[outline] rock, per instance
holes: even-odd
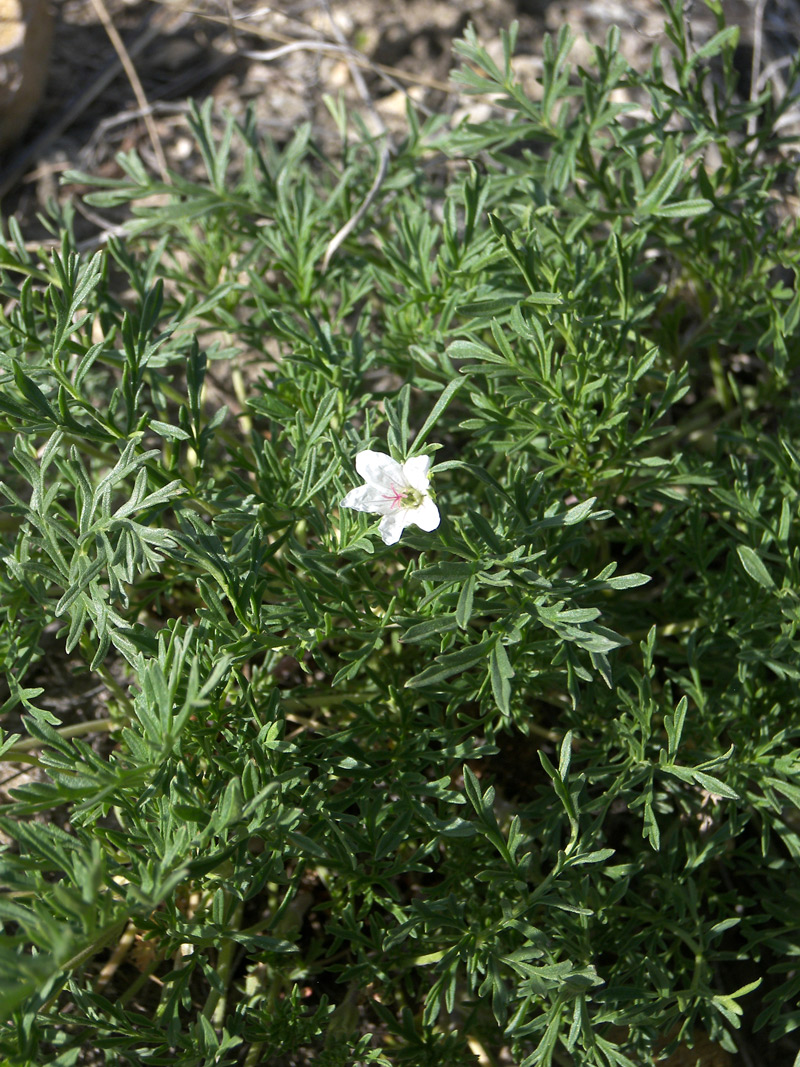
[[[21,136],[40,103],[47,77],[52,35],[52,18],[46,0],[0,0],[0,150]]]

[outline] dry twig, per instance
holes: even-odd
[[[135,67],[106,7],[104,0],[92,0],[93,6],[109,37],[132,88],[143,117],[154,152],[160,175],[165,184],[169,184],[169,177],[166,159],[157,129],[151,113],[151,109]]]

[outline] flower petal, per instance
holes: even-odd
[[[429,483],[428,471],[431,463],[431,456],[419,456],[406,460],[402,467],[405,479],[409,485],[423,493],[427,491]]]
[[[408,509],[399,509],[385,515],[381,521],[379,527],[379,532],[385,544],[392,545],[397,542],[406,526],[412,520],[412,512]]]
[[[389,490],[397,486],[401,487],[408,484],[402,466],[389,456],[372,450],[365,450],[358,453],[355,460],[356,471],[368,484]]]
[[[420,506],[411,512],[410,520],[424,531],[429,532],[437,528],[440,523],[440,514],[437,506],[431,497],[426,495]]]
[[[386,497],[381,489],[371,484],[367,484],[350,490],[340,502],[340,506],[350,508],[358,511],[385,514],[392,508],[393,499]]]

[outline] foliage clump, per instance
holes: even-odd
[[[205,107],[191,121],[209,178],[158,183],[133,154],[120,156],[123,179],[91,179],[90,203],[129,208],[128,234],[92,257],[77,254],[68,210],[55,220],[61,251],[32,256],[13,223],[0,248],[0,424],[3,471],[0,537],[0,656],[5,674],[3,761],[33,765],[1,813],[0,1053],[8,1064],[245,1064],[631,1064],[696,1041],[794,1055],[800,784],[796,739],[800,437],[797,399],[800,241],[784,198],[795,178],[777,126],[790,101],[738,98],[730,27],[693,53],[677,6],[667,10],[675,57],[638,75],[621,59],[613,32],[589,71],[570,66],[568,32],[546,43],[539,99],[528,98],[513,77],[513,30],[499,67],[469,33],[459,45],[467,90],[497,94],[499,118],[450,130],[440,119],[410,125],[371,210],[323,269],[326,248],[371,187],[382,145],[344,137],[340,159],[327,158],[305,126],[282,148],[261,139],[250,122],[217,124]],[[354,457],[362,450],[431,457],[440,528],[407,527],[398,545],[383,545],[372,517],[338,507],[357,484]],[[64,723],[36,681],[48,633],[71,670],[107,687],[107,720]],[[228,169],[234,137],[244,153],[240,176]]]

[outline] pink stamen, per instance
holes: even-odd
[[[397,487],[393,486],[390,491],[390,495],[383,498],[392,501],[391,507],[400,507],[402,504],[404,499],[404,495]]]

